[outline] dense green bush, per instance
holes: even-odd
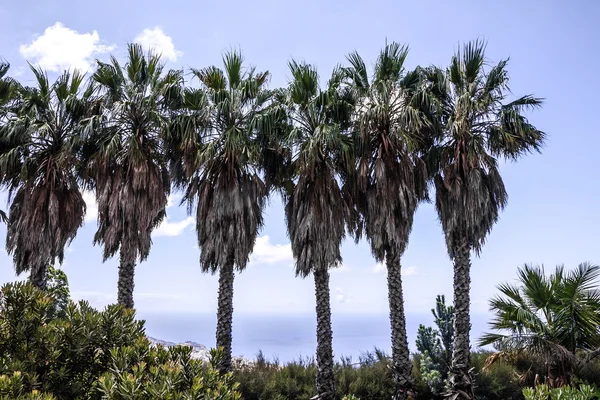
[[[63,318],[51,318],[54,311],[54,299],[29,284],[15,283],[3,286],[0,297],[0,374],[8,374],[19,370],[23,376],[23,386],[26,391],[35,389],[52,394],[61,399],[93,398],[93,384],[99,376],[108,370],[111,362],[111,349],[129,345],[144,337],[143,322],[136,321],[134,312],[117,306],[109,306],[103,313],[93,309],[87,302],[69,303],[65,310]]]
[[[212,364],[205,366],[200,360],[191,360],[191,347],[153,348],[145,335],[143,321],[136,321],[134,311],[111,305],[101,312],[90,307],[86,302],[68,303],[62,317],[55,317],[55,300],[45,293],[24,282],[4,285],[0,291],[0,399],[113,399],[209,399],[236,400],[241,398],[230,375],[219,376]],[[218,361],[219,353],[213,351],[214,362]]]

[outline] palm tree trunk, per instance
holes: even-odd
[[[233,256],[226,265],[221,266],[219,273],[218,308],[217,319],[216,342],[216,346],[223,349],[223,356],[219,364],[219,369],[220,373],[226,373],[232,370],[232,329],[233,307],[234,260]]]
[[[118,273],[118,304],[130,309],[134,308],[134,302],[133,297],[134,285],[135,263],[127,261],[128,259],[121,250],[120,263]]]
[[[48,264],[43,265],[35,268],[32,268],[29,279],[33,285],[41,290],[46,290],[47,284],[47,274]]]
[[[388,252],[386,258],[388,277],[388,292],[390,315],[391,331],[392,351],[393,371],[396,389],[395,399],[400,400],[408,399],[412,391],[411,365],[406,330],[406,323],[404,309],[400,257],[393,252]]]
[[[325,269],[317,269],[314,273],[316,303],[317,325],[317,348],[316,355],[317,363],[316,384],[318,400],[330,400],[335,398],[335,385],[333,357],[331,317],[329,281],[329,272]]]
[[[471,326],[470,321],[470,268],[471,266],[470,255],[471,250],[465,238],[459,242],[457,247],[454,252],[454,333],[452,361],[450,371],[450,377],[451,387],[450,398],[457,399],[474,399],[472,384],[472,377],[470,373],[470,330]]]

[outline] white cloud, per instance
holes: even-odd
[[[345,304],[350,303],[351,299],[351,296],[345,294],[343,290],[342,289],[338,287],[336,290],[336,294],[335,298],[338,303]]]
[[[333,273],[338,273],[347,272],[351,270],[353,268],[351,268],[345,264],[341,263],[338,267],[332,268],[330,268],[330,272]]]
[[[406,267],[403,267],[401,271],[403,277],[412,276],[417,275],[417,267],[415,266],[410,266]],[[386,271],[386,267],[385,264],[381,263],[377,263],[371,268],[374,274],[375,273],[382,273]]]
[[[403,276],[413,276],[418,274],[416,266],[409,266],[405,268],[403,268],[402,273]]]
[[[86,213],[84,221],[86,222],[93,222],[97,221],[98,213],[98,207],[94,193],[90,191],[83,191],[82,196],[86,204]]]
[[[176,50],[171,37],[165,34],[161,28],[157,26],[157,27],[151,29],[149,28],[144,29],[134,40],[134,42],[138,43],[147,50],[151,50],[159,54],[170,61],[175,61],[184,54],[180,51]]]
[[[257,238],[251,258],[251,262],[262,264],[273,264],[286,261],[293,261],[293,256],[291,248],[291,244],[274,244],[270,242],[270,237],[266,235]]]
[[[168,196],[166,208],[170,208],[174,206],[179,206],[182,198],[181,194],[176,194],[172,193]]]
[[[386,271],[386,266],[382,263],[377,263],[372,267],[372,271],[375,273],[381,273]]]
[[[184,220],[177,222],[170,222],[168,218],[165,218],[161,224],[153,233],[153,237],[160,237],[167,236],[169,237],[178,236],[182,234],[186,228],[194,224],[195,220],[191,215]]]
[[[30,44],[20,46],[19,51],[22,56],[45,69],[51,71],[59,72],[65,69],[78,69],[85,72],[89,70],[94,59],[102,54],[112,51],[115,47],[111,45],[103,44],[97,31],[89,33],[79,33],[72,29],[65,27],[60,21],[55,24],[47,28],[42,35],[37,36]]]

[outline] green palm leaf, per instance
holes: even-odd
[[[518,270],[519,285],[502,284],[498,287],[502,295],[490,300],[490,309],[495,315],[490,325],[495,333],[485,333],[479,341],[479,345],[493,345],[500,352],[488,360],[489,364],[501,359],[509,359],[517,354],[525,353],[550,365],[550,374],[558,374],[568,382],[571,372],[579,369],[596,355],[600,346],[600,333],[597,328],[600,324],[600,296],[597,289],[600,267],[583,262],[577,269],[565,274],[562,266],[557,267],[553,274],[546,276],[543,267],[526,265]]]

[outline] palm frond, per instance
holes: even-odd
[[[526,96],[511,103],[504,104],[504,100],[509,91],[506,67],[508,60],[501,61],[486,72],[485,43],[482,39],[465,44],[453,57],[446,71],[433,67],[420,70],[427,88],[427,95],[418,97],[428,119],[427,134],[433,144],[427,153],[428,165],[435,169],[436,207],[445,233],[449,253],[452,258],[456,247],[463,242],[478,253],[507,201],[507,194],[498,167],[497,157],[516,159],[531,151],[539,151],[544,142],[545,134],[530,124],[522,113],[526,108],[540,106],[542,101],[531,96]]]

